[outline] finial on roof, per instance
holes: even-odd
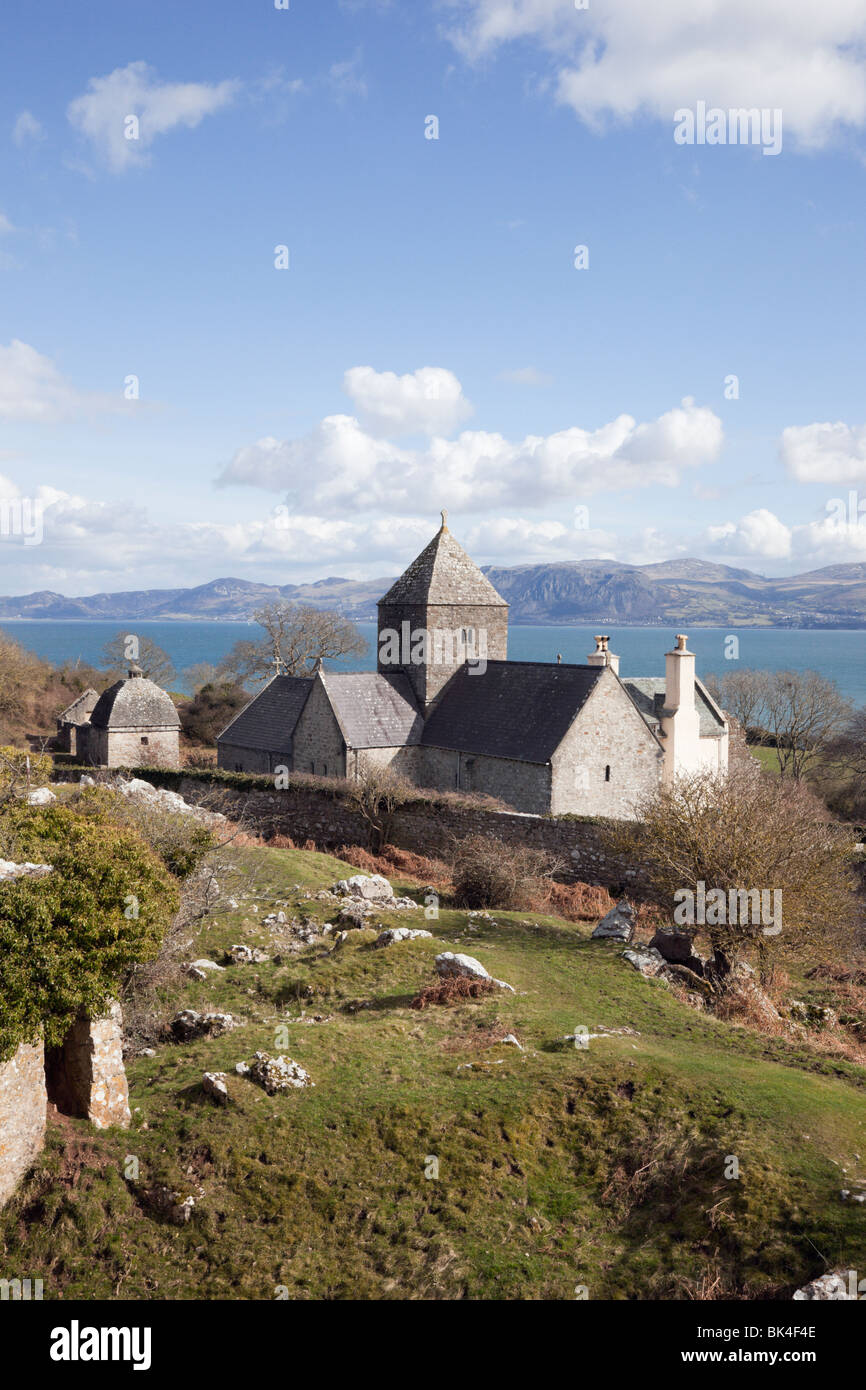
[[[323,672],[323,659],[320,655],[316,660],[314,665],[313,672],[314,675]]]
[[[143,677],[144,673],[141,667],[133,663],[128,667],[128,678]]]
[[[442,529],[444,530],[448,529],[447,526],[447,518],[448,514],[447,509],[442,509],[441,513],[442,521]]]

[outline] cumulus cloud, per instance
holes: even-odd
[[[266,438],[240,448],[218,477],[220,485],[239,484],[292,493],[304,507],[327,510],[342,509],[404,513],[440,507],[444,497],[454,509],[476,510],[579,502],[591,494],[652,486],[676,486],[684,470],[699,467],[717,458],[723,439],[722,423],[712,411],[689,398],[653,421],[639,423],[625,414],[593,431],[576,426],[547,436],[528,436],[517,442],[491,431],[464,431],[452,439],[436,434],[423,449],[407,448],[368,430],[354,415],[327,416],[309,435],[291,441]],[[418,373],[402,379],[363,368],[347,372],[346,380],[359,403],[365,403],[379,429],[418,423],[421,414],[441,408],[442,400],[429,402],[417,388]],[[451,382],[449,397],[451,413],[464,398],[458,380],[443,372]]]
[[[148,161],[148,151],[156,137],[179,127],[195,128],[206,117],[230,103],[240,88],[237,82],[228,80],[217,83],[173,83],[160,81],[156,73],[144,61],[135,61],[104,76],[91,79],[87,92],[72,101],[66,111],[70,123],[88,139],[99,156],[114,173]],[[127,138],[135,128],[127,124],[130,116],[137,120],[136,138]]]
[[[473,61],[511,40],[531,40],[551,53],[555,96],[589,125],[598,128],[607,120],[628,121],[643,113],[671,123],[674,110],[705,100],[710,107],[782,108],[785,132],[795,135],[803,145],[820,146],[842,127],[862,127],[866,120],[866,69],[864,63],[866,8],[857,0],[760,0],[702,0],[697,8],[694,0],[614,0],[580,10],[562,0],[449,0],[454,14],[450,37],[463,54]]]
[[[415,433],[428,435],[449,434],[471,414],[472,407],[463,394],[461,383],[451,371],[443,368],[425,367],[401,376],[391,372],[377,372],[370,366],[353,367],[345,373],[343,387],[357,408],[362,424],[374,434],[398,437]]]
[[[66,418],[83,410],[115,410],[124,408],[123,400],[100,393],[79,391],[65,379],[51,359],[24,342],[14,338],[7,347],[0,344],[0,421],[48,422]]]
[[[780,456],[789,473],[799,482],[850,483],[866,481],[866,426],[850,426],[842,422],[830,423],[814,423],[800,427],[787,427],[782,434],[780,444]]]
[[[730,522],[707,528],[707,538],[710,548],[720,553],[738,556],[759,556],[772,559],[785,559],[791,554],[792,542],[792,531],[770,511],[762,508],[751,512],[736,522]]]

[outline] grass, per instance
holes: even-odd
[[[420,912],[382,913],[381,923],[427,926],[434,937],[375,950],[373,930],[353,931],[337,950],[315,943],[281,963],[240,966],[181,987],[176,1007],[213,1008],[244,1018],[234,1033],[182,1045],[167,1043],[128,1064],[133,1130],[96,1132],[81,1120],[56,1121],[42,1160],[0,1218],[0,1275],[42,1277],[47,1297],[166,1299],[380,1298],[571,1299],[582,1284],[593,1298],[692,1297],[714,1280],[727,1297],[782,1297],[826,1268],[866,1266],[866,1215],[838,1195],[866,1170],[866,1069],[782,1039],[764,1036],[706,1017],[626,967],[615,944],[589,940],[590,926],[531,914],[495,912],[493,922],[451,910],[427,922]],[[327,855],[290,850],[237,848],[228,857],[254,882],[260,910],[219,911],[206,924],[191,954],[216,958],[234,941],[279,949],[259,918],[274,907],[328,921],[335,905],[303,896],[354,870]],[[517,991],[417,1012],[409,1002],[434,977],[433,956],[444,948],[473,954]],[[310,1072],[316,1087],[271,1097],[233,1070],[258,1049],[292,1056]],[[171,1226],[147,1210],[141,1190],[161,1180],[197,1196],[195,1216],[185,1228]],[[203,1070],[227,1071],[230,1105],[217,1109],[200,1088]],[[563,1041],[564,1035],[600,1025],[639,1030],[596,1039],[583,1051]],[[396,888],[420,898],[418,886],[394,880]],[[130,1157],[138,1162],[139,1182],[129,1180]],[[740,1179],[725,1177],[734,1156]],[[516,1034],[524,1052],[500,1039]]]

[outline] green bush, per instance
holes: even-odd
[[[162,860],[134,831],[78,816],[66,807],[33,808],[16,802],[5,809],[0,824],[3,857],[52,864],[53,872],[39,879],[23,878],[0,884],[0,1061],[9,1055],[20,1042],[35,1041],[42,1030],[48,1046],[60,1042],[81,1009],[97,1015],[118,990],[127,971],[136,963],[154,958],[178,903],[178,887]]]
[[[34,753],[11,746],[0,746],[0,768],[21,777],[27,776],[29,761],[29,774],[34,780],[41,781],[50,779],[53,771],[53,759],[49,753]]]

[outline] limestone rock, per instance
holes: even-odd
[[[856,1300],[858,1294],[849,1292],[846,1271],[834,1271],[822,1275],[796,1291],[793,1295],[793,1301]]]
[[[224,1106],[228,1105],[229,1097],[226,1082],[226,1077],[224,1073],[204,1072],[202,1082],[202,1087],[205,1093],[209,1096],[218,1104]]]
[[[370,876],[361,874],[357,874],[346,880],[341,880],[334,884],[332,892],[341,896],[358,897],[370,902],[382,903],[393,899],[395,895],[392,887],[386,878],[378,874]]]
[[[40,878],[52,872],[52,865],[42,864],[27,861],[20,863],[0,859],[0,882],[12,880],[24,877]]]
[[[281,1055],[272,1058],[267,1052],[257,1051],[252,1064],[240,1063],[236,1064],[236,1072],[241,1075],[245,1075],[263,1087],[269,1095],[314,1085],[307,1071],[298,1063]]]
[[[378,947],[385,947],[400,941],[432,937],[432,933],[426,930],[403,927],[387,929],[381,933],[374,944]]]
[[[706,961],[694,952],[692,935],[687,932],[672,931],[660,929],[654,934],[649,947],[657,949],[668,963],[683,966],[699,977],[703,977]]]
[[[592,938],[611,939],[629,944],[633,938],[635,927],[635,910],[626,900],[622,900],[601,919],[593,931]]]
[[[226,968],[206,958],[201,958],[192,962],[190,968],[194,968],[206,972],[220,972]]]
[[[202,1014],[192,1009],[186,1009],[179,1012],[171,1022],[172,1033],[181,1041],[189,1041],[202,1036],[220,1036],[240,1025],[231,1014],[212,1012]]]
[[[57,800],[56,794],[47,787],[42,787],[29,792],[26,799],[29,805],[38,806],[49,805]]]
[[[505,982],[491,977],[486,969],[476,958],[460,953],[445,952],[436,956],[435,961],[437,972],[441,978],[445,978],[462,976],[468,978],[488,981],[502,988],[514,993],[513,987]]]
[[[227,949],[225,956],[227,963],[235,965],[253,963],[263,963],[268,961],[269,957],[259,949],[242,944],[234,944]]]
[[[656,947],[638,947],[638,948],[626,950],[622,954],[624,960],[646,977],[650,978],[658,976],[665,964],[663,957]]]

